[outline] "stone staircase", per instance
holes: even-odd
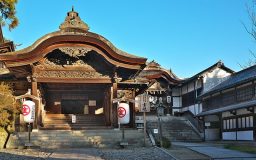
[[[31,132],[31,142],[33,146],[37,146],[41,148],[83,148],[91,147],[106,148],[115,148],[120,147],[120,143],[122,140],[122,130],[106,129],[98,129],[96,130],[78,130],[74,131],[66,130],[40,130],[36,132]],[[140,147],[144,145],[144,136],[143,131],[132,129],[125,129],[125,142],[128,142],[128,147]],[[17,132],[19,133],[12,134],[9,141],[8,140],[7,148],[17,148],[25,146],[26,143],[28,143],[28,132]],[[147,138],[146,143],[147,146],[151,146],[149,138]]]
[[[101,129],[108,128],[105,123],[104,115],[75,115],[76,117],[76,123],[72,123],[72,115],[70,114],[46,114],[45,119],[44,117],[43,127],[39,128],[42,130],[75,130],[94,129]]]
[[[192,127],[190,122],[185,118],[183,117],[167,116],[163,116],[162,118],[161,116],[162,126],[161,124],[162,130],[162,135],[167,138],[171,141],[202,141],[202,138],[198,132],[199,131],[196,131],[194,127]],[[150,129],[153,134],[153,129],[158,129],[158,118],[155,116],[149,116],[151,117],[147,117],[147,129]],[[158,134],[154,134],[155,138],[158,138]]]

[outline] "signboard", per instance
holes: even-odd
[[[150,112],[150,103],[141,103],[140,108],[140,112]]]
[[[212,126],[211,125],[211,123],[209,122],[205,122],[205,126],[208,127]]]
[[[89,100],[89,106],[96,106],[96,100]]]
[[[76,123],[76,115],[72,114],[72,118],[71,116],[72,120],[72,123]]]
[[[167,96],[167,103],[171,103],[171,96]]]
[[[129,105],[126,103],[119,103],[119,104],[117,108],[118,119],[118,123],[123,124],[128,124],[130,121],[130,114]]]
[[[153,129],[153,133],[155,134],[158,134],[158,129]]]
[[[35,119],[35,103],[33,101],[27,100],[25,101],[24,101],[22,106],[23,108],[22,107],[22,112],[24,117],[24,121],[27,123],[33,123]]]

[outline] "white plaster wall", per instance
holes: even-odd
[[[189,109],[189,107],[185,107],[180,110],[183,112],[190,110]]]
[[[205,129],[205,140],[219,140],[220,139],[219,135],[220,131],[219,129]]]
[[[180,112],[180,109],[173,109],[172,112],[173,110],[173,116],[175,112]]]
[[[237,140],[253,140],[253,131],[251,130],[249,131],[238,131],[237,134]]]
[[[222,135],[223,140],[236,140],[236,132],[223,132]]]
[[[172,90],[172,96],[180,96],[181,94],[181,89],[179,88],[175,88],[173,89]]]
[[[200,114],[203,110],[202,109],[202,103],[200,103],[199,106],[199,112]]]
[[[229,73],[224,70],[220,68],[216,68],[211,72],[209,72],[204,75],[203,81],[204,85],[203,92],[207,92],[208,91],[212,88],[219,84],[225,80],[229,77],[230,73]]]
[[[225,117],[235,116],[232,114],[228,111],[229,112],[223,112],[222,115],[223,119]]]
[[[190,106],[186,107],[185,107],[181,109],[182,112],[189,111],[193,114],[195,115],[199,113],[200,109],[200,106],[197,104],[193,105]]]
[[[182,101],[181,103],[181,97],[173,97],[173,107],[181,107],[182,103],[181,105]]]
[[[194,82],[192,82],[188,84],[188,92],[194,91]]]
[[[202,87],[201,80],[198,80],[194,83],[196,83],[195,86],[197,90],[199,88]]]
[[[239,110],[235,110],[237,111],[237,115],[250,114],[252,112],[248,111],[246,110],[248,109],[237,109]]]
[[[195,110],[195,106],[193,105],[191,106],[190,107],[189,105],[188,110],[195,115],[196,111]]]
[[[181,93],[182,95],[188,93],[187,91],[187,87],[189,86],[185,85],[181,88]]]

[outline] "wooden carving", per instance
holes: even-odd
[[[109,76],[100,74],[100,73],[94,71],[90,71],[82,70],[83,71],[75,70],[68,70],[62,71],[56,70],[45,70],[38,72],[34,73],[33,77],[44,78],[104,78],[109,78]]]
[[[133,95],[131,90],[118,90],[117,93],[117,98],[124,99],[133,99]]]
[[[61,47],[63,48],[59,48],[59,50],[68,55],[72,57],[78,58],[82,56],[85,56],[87,52],[88,53],[90,50],[91,52],[91,49],[80,47]]]

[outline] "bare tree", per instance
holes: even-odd
[[[246,6],[247,11],[248,15],[248,17],[251,23],[250,22],[250,26],[248,26],[244,23],[242,23],[247,33],[256,41],[256,0],[252,0],[252,3],[249,5],[248,3]],[[239,63],[240,67],[244,69],[245,68],[247,68],[256,64],[256,53],[251,50],[249,50],[250,54],[251,54],[251,58],[244,64],[243,65]]]

